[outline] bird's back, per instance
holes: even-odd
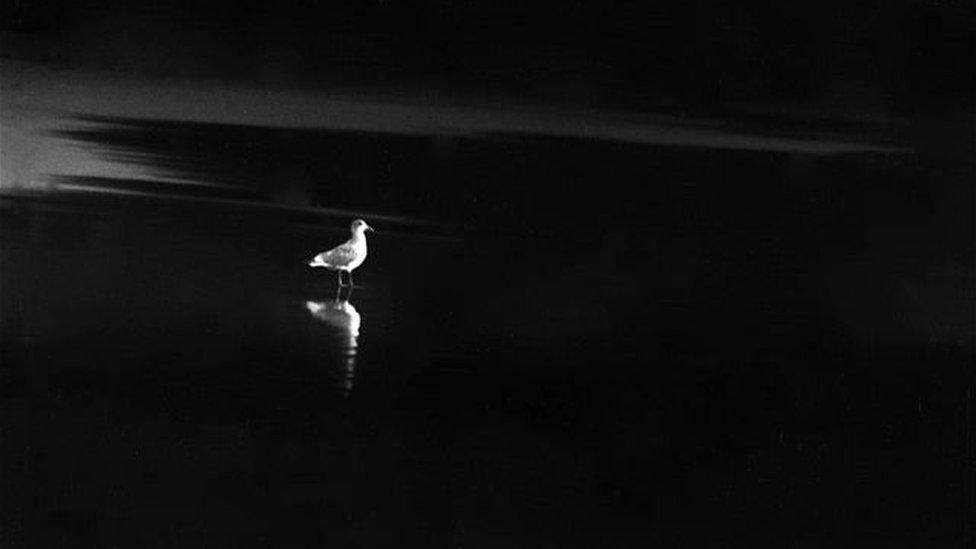
[[[320,253],[313,258],[312,263],[334,269],[346,269],[351,270],[356,268],[365,260],[367,253],[367,248],[364,240],[351,239],[345,243],[325,252]]]

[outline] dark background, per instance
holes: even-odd
[[[228,87],[350,91],[367,104],[378,95],[426,96],[432,106],[467,97],[504,112],[514,104],[662,116],[676,126],[705,115],[725,128],[816,139],[866,133],[901,150],[827,154],[673,145],[520,133],[440,135],[256,126],[138,118],[74,118],[51,135],[115,162],[149,166],[183,183],[56,175],[52,192],[1,197],[0,540],[10,546],[469,546],[862,547],[866,545],[970,547],[974,539],[974,324],[973,7],[967,2],[639,3],[363,2],[175,3],[121,2],[4,2],[2,55],[49,64],[66,75],[92,68],[176,86],[216,80]],[[353,355],[347,334],[308,314],[307,303],[333,300],[334,277],[304,268],[309,255],[346,239],[349,216],[365,210],[434,222],[426,225],[379,221],[350,302],[363,316]],[[351,355],[356,365],[353,386],[337,390]],[[72,195],[69,184],[104,192]]]
[[[551,103],[636,109],[709,109],[738,102],[824,108],[845,114],[911,114],[934,103],[973,95],[973,7],[966,1],[922,1],[735,3],[702,0],[681,2],[452,2],[376,1],[336,3],[288,0],[280,2],[37,2],[5,0],[0,17],[8,42],[4,49],[16,55],[18,40],[11,33],[43,38],[29,53],[74,65],[86,65],[147,74],[244,80],[294,87],[352,84],[530,97]]]

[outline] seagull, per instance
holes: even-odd
[[[362,264],[367,255],[367,244],[365,232],[374,230],[362,219],[356,219],[351,224],[352,237],[346,242],[330,250],[317,254],[307,263],[311,267],[323,267],[337,271],[339,287],[347,286],[343,283],[342,272],[348,272],[349,286],[353,286],[352,271]]]

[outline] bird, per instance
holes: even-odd
[[[338,272],[338,283],[340,287],[344,287],[342,272],[348,273],[349,287],[353,286],[352,271],[363,263],[367,255],[367,243],[365,231],[375,231],[363,219],[356,219],[351,224],[352,237],[346,242],[334,248],[315,255],[308,263],[308,267],[324,267]]]

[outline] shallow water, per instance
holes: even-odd
[[[539,191],[487,175],[442,200],[454,210],[398,187],[420,184],[406,159],[376,185],[344,199],[333,188],[329,206],[360,207],[392,185],[385,205],[403,205],[395,214],[445,221],[438,229],[379,223],[353,291],[337,294],[334,275],[305,267],[308,256],[345,239],[347,218],[292,218],[204,204],[65,195],[2,200],[3,521],[10,546],[395,545],[808,545],[855,546],[870,542],[961,544],[968,486],[962,460],[973,447],[966,406],[972,344],[971,295],[956,292],[971,280],[964,249],[938,236],[962,223],[944,207],[958,197],[953,182],[871,179],[848,185],[866,173],[915,173],[896,159],[846,158],[832,160],[495,138],[446,147],[448,178],[499,170],[541,179]],[[378,138],[354,149],[366,158],[427,149]],[[575,175],[590,193],[559,180],[597,157],[604,165]],[[279,161],[257,132],[248,138]],[[653,179],[650,195],[626,194]],[[169,151],[190,166],[204,161]]]

